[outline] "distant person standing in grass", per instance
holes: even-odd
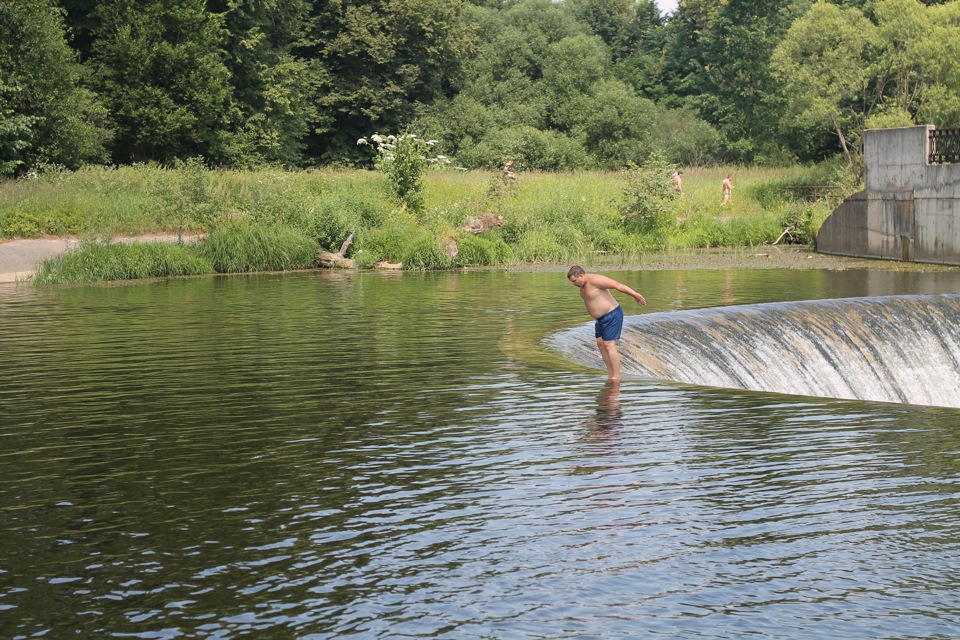
[[[513,183],[516,179],[516,173],[513,167],[513,160],[507,160],[504,165],[502,172],[502,179],[505,184],[509,184]]]
[[[674,192],[679,195],[682,195],[683,191],[682,186],[682,181],[683,171],[679,170],[673,173],[672,178],[674,188]]]
[[[732,182],[732,174],[728,174],[726,178],[722,183],[723,189],[723,200],[722,204],[727,204],[731,200],[733,187]]]
[[[595,328],[595,335],[600,353],[608,372],[608,380],[620,380],[620,358],[617,348],[617,342],[621,335],[624,315],[622,308],[609,291],[612,289],[631,296],[640,304],[646,305],[644,297],[631,288],[612,279],[598,274],[588,274],[581,266],[572,266],[567,273],[568,280],[580,289],[580,294],[590,315],[596,319]]]

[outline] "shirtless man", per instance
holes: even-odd
[[[621,306],[610,293],[612,289],[631,296],[640,304],[646,304],[644,297],[629,287],[610,278],[597,274],[588,274],[581,266],[572,266],[567,273],[568,280],[580,289],[580,295],[584,302],[588,313],[596,319],[595,335],[600,353],[607,370],[609,380],[620,380],[620,357],[616,347],[621,334],[624,314]]]
[[[724,205],[730,201],[731,199],[733,187],[732,182],[732,174],[728,174],[726,178],[722,183],[723,191],[723,199],[722,204]]]

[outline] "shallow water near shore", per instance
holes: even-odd
[[[730,390],[636,379],[609,386],[601,373],[551,348],[545,338],[588,321],[575,289],[558,273],[468,273],[308,273],[189,279],[103,287],[9,287],[0,299],[0,637],[45,637],[562,638],[682,637],[687,638],[949,638],[960,632],[960,411],[948,409]],[[748,270],[616,272],[616,277],[648,296],[648,307],[624,304],[628,315],[781,301],[960,292],[960,272]]]

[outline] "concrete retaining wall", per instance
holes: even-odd
[[[907,128],[867,130],[864,134],[865,189],[847,198],[826,220],[818,233],[817,252],[829,254],[885,259],[960,265],[960,164],[930,165],[927,161],[929,154],[929,131],[935,127],[928,125]]]

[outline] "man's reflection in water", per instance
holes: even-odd
[[[608,380],[597,397],[597,404],[596,413],[593,419],[586,421],[590,435],[600,437],[616,435],[622,425],[622,410],[620,404],[620,380]]]
[[[584,421],[584,427],[578,440],[583,449],[583,456],[573,470],[575,474],[595,476],[600,483],[597,487],[606,489],[597,493],[591,501],[598,506],[608,505],[620,500],[617,496],[624,488],[618,481],[607,486],[600,478],[617,475],[622,471],[621,452],[621,429],[623,418],[620,402],[620,380],[608,380],[597,397],[595,413]]]

